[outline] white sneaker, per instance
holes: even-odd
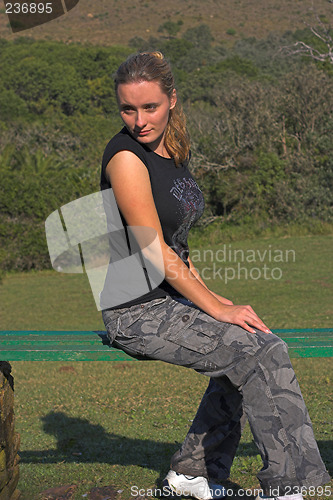
[[[256,498],[256,500],[303,500],[304,498],[302,494],[292,494],[294,495],[290,495],[275,497],[270,497],[262,495],[258,495]]]
[[[220,499],[226,496],[226,491],[224,487],[211,483],[205,478],[200,476],[196,477],[181,474],[174,471],[170,470],[165,478],[163,482],[163,491],[173,493],[177,495],[190,496],[200,500],[215,500]]]

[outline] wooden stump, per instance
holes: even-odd
[[[19,465],[18,467],[19,457],[18,453],[19,445],[19,436],[14,429],[14,381],[11,372],[11,367],[9,363],[4,361],[0,361],[0,500],[18,500],[20,497],[20,493],[17,487],[19,476]]]

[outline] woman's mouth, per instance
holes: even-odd
[[[139,137],[142,137],[147,135],[152,131],[150,130],[142,130],[144,131],[140,131],[138,134]]]

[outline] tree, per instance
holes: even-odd
[[[202,24],[192,28],[190,28],[184,33],[183,38],[191,42],[194,47],[201,48],[207,51],[211,46],[211,44],[214,40],[214,38],[209,27],[209,26]]]
[[[293,45],[282,47],[280,50],[287,55],[301,55],[310,57],[315,60],[321,62],[328,62],[333,65],[333,45],[332,26],[324,16],[320,16],[313,5],[311,9],[315,23],[311,24],[305,21],[304,22],[318,43],[307,43],[301,40],[296,41]]]
[[[158,32],[162,32],[166,31],[168,33],[169,37],[175,37],[178,33],[179,32],[182,25],[183,25],[183,22],[184,21],[180,20],[176,22],[171,21],[167,21],[160,25],[158,29]]]

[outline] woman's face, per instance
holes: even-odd
[[[170,109],[175,106],[177,99],[175,89],[171,99],[162,91],[158,82],[154,81],[141,81],[131,83],[119,84],[117,92],[118,103],[121,117],[125,125],[132,136],[141,143],[146,144],[150,149],[163,156],[168,156],[164,146],[165,130],[168,122]]]

